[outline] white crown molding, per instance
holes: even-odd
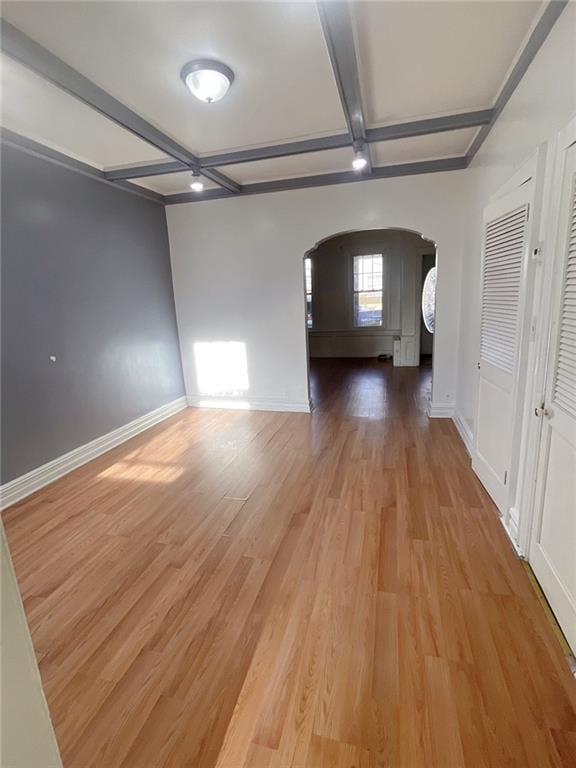
[[[428,414],[429,418],[452,418],[454,414],[454,410],[455,408],[453,404],[437,403],[430,402],[428,406]]]
[[[272,411],[283,412],[292,412],[311,413],[310,402],[303,402],[299,403],[270,400],[263,400],[247,397],[240,398],[200,396],[195,395],[187,397],[188,407],[245,410]]]
[[[11,481],[0,487],[0,509],[4,509],[23,499],[68,473],[126,441],[187,407],[186,397],[181,397],[154,410],[124,425],[37,468],[26,474]]]

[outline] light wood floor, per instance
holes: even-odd
[[[576,761],[576,688],[557,640],[487,496],[473,474],[452,422],[425,417],[431,371],[392,368],[389,363],[318,361],[313,370],[317,408],[313,415],[189,409],[47,488],[6,513],[7,530],[65,768],[289,768],[295,766],[313,768],[574,768]]]

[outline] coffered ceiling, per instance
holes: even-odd
[[[534,30],[546,22],[547,4],[529,0],[506,2],[456,0],[449,2],[394,2],[254,2],[5,2],[2,65],[2,127],[94,167],[101,175],[121,168],[133,183],[168,197],[189,192],[191,168],[213,156],[235,153],[213,169],[205,169],[205,190],[199,198],[241,193],[256,184],[326,175],[326,180],[349,174],[353,154],[347,107],[357,97],[374,169],[432,161],[464,159],[483,124],[488,123],[504,86],[535,54]],[[194,58],[216,58],[232,68],[236,78],[226,98],[209,105],[193,98],[179,77],[182,65]],[[411,136],[409,129],[430,118],[442,118],[451,129]],[[108,111],[107,103],[121,104],[147,128],[143,133]],[[302,148],[310,150],[309,140],[330,148],[278,157],[294,142],[307,142]],[[401,137],[381,142],[377,129],[399,125]],[[161,161],[165,174],[141,177],[139,168]],[[247,162],[237,152],[265,147],[264,159]],[[463,112],[482,116],[464,124],[456,122]],[[170,143],[148,141],[151,135],[165,137]],[[348,85],[357,77],[358,94]],[[184,150],[186,156],[172,152],[172,145]],[[76,87],[74,72],[83,76]]]

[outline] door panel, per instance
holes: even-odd
[[[543,419],[536,487],[535,521],[529,554],[531,565],[572,648],[576,651],[576,144],[560,154],[563,162],[562,191],[556,250],[553,264],[557,279],[552,299],[553,319],[551,327],[544,408],[540,412]]]
[[[479,396],[483,409],[483,418],[478,425],[477,450],[485,460],[488,468],[493,472],[496,480],[503,478],[508,467],[508,459],[510,448],[510,392],[504,389],[486,377],[481,377],[479,384]],[[495,429],[493,425],[498,425],[502,429]]]
[[[509,487],[517,378],[517,362],[524,307],[523,300],[526,290],[529,235],[529,218],[534,186],[531,179],[486,208],[482,273],[481,333],[476,422],[476,440],[473,468],[502,513],[507,512],[509,505]]]
[[[539,537],[539,544],[548,562],[553,563],[559,579],[565,586],[574,602],[576,598],[576,444],[567,439],[557,430],[548,430],[549,445],[546,458],[547,481],[545,485],[542,504],[541,529]]]

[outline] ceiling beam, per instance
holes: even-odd
[[[366,138],[369,143],[375,143],[433,134],[480,126],[488,124],[492,118],[493,109],[487,109],[453,114],[374,128],[367,128],[366,133]]]
[[[503,86],[495,102],[490,121],[478,132],[467,153],[467,158],[470,163],[482,145],[534,58],[567,4],[569,0],[549,0],[548,4],[541,15]]]
[[[369,146],[366,142],[366,128],[362,103],[360,81],[349,2],[340,0],[318,0],[317,5],[324,35],[351,140],[355,146],[362,146],[368,161],[366,172],[371,172],[371,160]]]
[[[202,168],[254,162],[353,146],[349,134],[345,133],[242,150],[238,150],[199,157],[199,161]],[[366,139],[368,143],[375,143],[418,136],[481,126],[490,122],[492,110],[486,109],[412,121],[366,130]],[[188,168],[177,161],[168,162],[133,166],[111,170],[106,173],[107,179],[130,179],[174,173]]]
[[[350,147],[352,143],[348,133],[343,133],[328,136],[283,143],[279,144],[221,153],[200,157],[200,163],[202,168],[235,164],[299,155],[313,152]]]
[[[347,171],[248,184],[243,185],[242,190],[238,195],[233,195],[223,190],[213,189],[205,191],[202,196],[187,192],[164,196],[165,204],[170,205],[235,197],[233,198],[283,191],[327,186],[339,184],[379,179],[457,170],[461,170],[467,167],[467,161],[465,157],[453,157],[441,159],[377,167],[373,168],[370,176],[362,175],[352,171]]]
[[[185,172],[190,170],[189,166],[177,160],[168,161],[122,167],[106,171],[105,175],[108,180],[113,181],[138,178],[144,178],[181,172]]]
[[[119,190],[133,194],[158,204],[164,204],[164,197],[156,192],[126,181],[113,182],[106,178],[106,173],[94,167],[10,130],[6,128],[0,128],[0,144],[13,148],[30,155],[80,174]]]
[[[46,49],[16,28],[2,19],[0,29],[0,44],[3,52],[40,76],[81,101],[138,137],[190,168],[199,169],[199,161],[196,155],[167,135]],[[219,172],[208,168],[203,174],[231,192],[240,191],[240,185]]]

